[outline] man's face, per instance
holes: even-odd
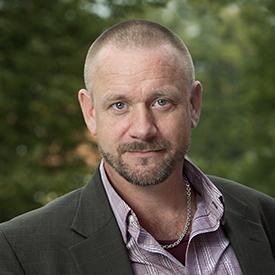
[[[161,183],[171,175],[175,169],[182,169],[183,160],[188,148],[191,128],[195,126],[196,122],[193,117],[194,109],[191,80],[186,79],[183,65],[182,58],[173,48],[167,46],[151,49],[127,49],[121,50],[110,46],[99,52],[96,61],[96,66],[93,72],[92,84],[93,94],[92,99],[86,95],[80,101],[86,122],[92,133],[96,135],[99,148],[106,162],[106,169],[111,169],[112,173],[117,173],[129,182],[139,185],[151,185]],[[83,103],[85,97],[90,103]]]

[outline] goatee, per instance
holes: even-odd
[[[188,144],[179,148],[175,151],[172,150],[172,146],[170,142],[166,140],[159,140],[161,141],[145,142],[140,142],[126,143],[119,145],[116,156],[104,151],[99,145],[99,151],[101,152],[102,156],[107,163],[121,176],[129,182],[136,185],[141,186],[147,186],[159,184],[165,181],[172,173],[176,167],[176,164],[184,159],[189,147]],[[123,160],[123,155],[128,152],[137,152],[148,151],[158,151],[162,154],[165,154],[164,158],[146,157],[138,159],[138,164],[133,167],[130,166],[127,162]]]

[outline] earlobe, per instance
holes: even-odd
[[[93,101],[91,94],[87,90],[83,89],[81,89],[78,93],[78,98],[81,108],[84,119],[87,126],[90,132],[94,135],[96,135],[96,126],[95,111]]]
[[[194,128],[196,127],[199,121],[201,109],[202,97],[202,86],[200,82],[198,81],[194,81],[191,93],[191,127]]]

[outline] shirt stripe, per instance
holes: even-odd
[[[208,275],[212,274],[225,275],[241,275],[242,273],[237,259],[229,241],[223,233],[221,225],[223,221],[224,209],[222,195],[212,182],[190,160],[185,159],[183,170],[188,179],[196,191],[197,205],[197,209],[193,219],[191,232],[187,247],[185,258],[185,266],[177,260],[174,256],[164,249],[160,245],[149,232],[142,228],[135,213],[117,193],[112,186],[107,177],[104,167],[104,161],[102,160],[100,166],[100,171],[104,187],[127,249],[134,273],[138,275],[182,274],[191,275]]]

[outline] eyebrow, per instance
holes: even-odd
[[[182,96],[182,92],[178,90],[172,89],[166,88],[168,89],[161,89],[157,90],[153,93],[148,96],[148,98],[146,98],[146,102],[148,99],[149,101],[160,97],[171,97],[176,99],[180,99]],[[103,103],[104,105],[108,105],[110,103],[121,101],[126,102],[130,102],[131,100],[131,98],[129,96],[120,94],[115,94],[111,93],[113,94],[108,94],[103,96]]]
[[[103,102],[105,103],[119,101],[127,101],[130,99],[128,98],[127,97],[127,96],[119,94],[109,94],[104,96],[103,97]]]
[[[181,96],[181,91],[173,89],[161,89],[159,90],[155,90],[157,91],[153,93],[150,97],[156,98],[159,97],[164,96],[181,97],[182,95]]]
[[[168,99],[170,99],[174,101],[180,101],[181,97],[183,97],[182,92],[182,91],[174,89],[168,88],[167,89],[163,89],[157,90],[149,96],[148,100],[153,100],[159,98],[164,97]]]

